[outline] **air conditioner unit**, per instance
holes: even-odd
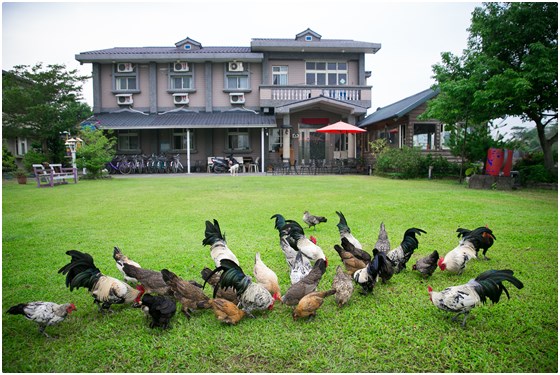
[[[244,93],[230,93],[230,103],[233,104],[241,104],[245,103],[245,98]]]
[[[123,73],[132,72],[134,71],[134,64],[130,63],[118,63],[117,66],[117,72]]]
[[[175,93],[177,94],[173,94],[173,98],[174,104],[188,104],[189,102],[189,100],[188,93]]]
[[[228,65],[228,70],[232,72],[240,72],[244,71],[243,63],[241,62],[229,62]]]
[[[173,64],[173,70],[176,72],[188,72],[189,70],[189,66],[187,62],[177,62]]]
[[[117,94],[116,96],[118,105],[129,105],[133,104],[133,98],[132,94]]]

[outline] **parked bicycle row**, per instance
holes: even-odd
[[[143,155],[116,155],[111,162],[107,163],[106,166],[107,171],[111,174],[150,173],[178,173],[185,172],[186,169],[181,162],[179,154],[168,155],[164,154],[157,155],[153,154],[149,156],[141,154]]]

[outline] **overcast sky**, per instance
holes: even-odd
[[[188,36],[206,46],[250,46],[251,38],[294,38],[296,34],[310,28],[326,39],[350,39],[381,44],[381,49],[375,55],[366,55],[366,69],[373,72],[367,83],[372,86],[372,107],[368,113],[428,88],[433,84],[432,65],[441,61],[440,52],[448,51],[460,55],[466,46],[471,13],[480,3],[471,2],[405,3],[383,3],[359,0],[337,1],[302,1],[284,0],[279,2],[234,0],[222,1],[201,0],[177,3],[171,2],[152,3],[66,2],[3,2],[2,7],[2,69],[8,70],[17,65],[33,65],[38,62],[64,64],[70,69],[77,69],[84,74],[91,74],[91,64],[79,65],[74,56],[81,52],[118,47],[171,46]],[[85,100],[92,106],[92,84],[87,82],[83,92]]]

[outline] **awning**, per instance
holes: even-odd
[[[154,129],[187,128],[193,129],[200,128],[273,128],[277,127],[275,116],[267,115],[245,110],[220,112],[197,112],[184,110],[176,111],[172,111],[160,114],[148,114],[132,110],[123,110],[116,112],[98,114],[86,121],[91,122],[95,122],[99,128],[120,130],[131,129]]]

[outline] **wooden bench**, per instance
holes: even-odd
[[[62,164],[50,164],[49,168],[45,168],[42,164],[33,164],[33,169],[37,183],[37,187],[52,187],[56,185],[62,184],[66,184],[69,182],[67,180],[73,179],[74,183],[78,183],[77,168],[66,168],[62,167]]]

